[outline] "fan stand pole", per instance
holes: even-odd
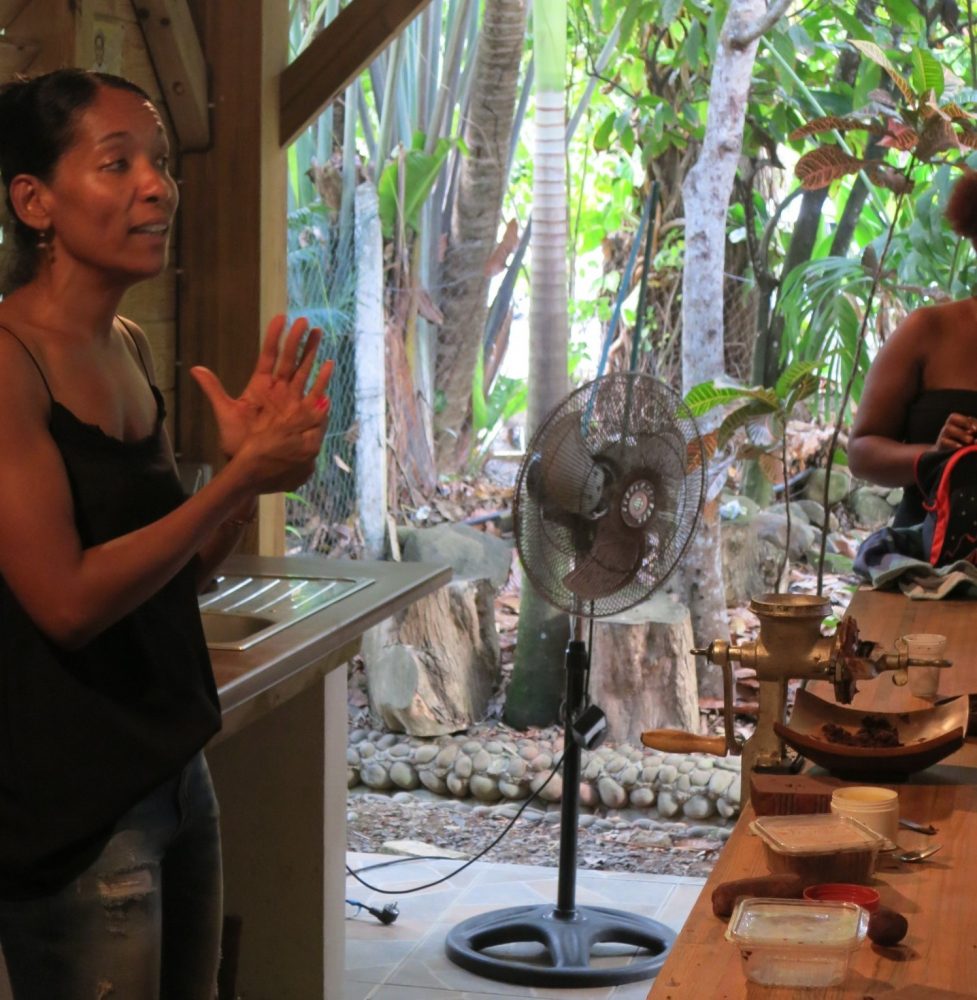
[[[513,907],[474,916],[450,929],[445,944],[448,959],[466,970],[489,979],[522,985],[572,988],[622,984],[653,978],[664,963],[676,935],[669,927],[644,917],[602,907],[576,907],[575,898],[581,748],[571,727],[585,705],[588,652],[582,637],[582,621],[576,617],[573,637],[566,652],[565,715],[560,844],[556,906],[546,905]],[[595,945],[606,945],[601,955],[595,954]],[[591,965],[592,957],[606,964]]]

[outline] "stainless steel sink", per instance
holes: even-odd
[[[274,576],[222,576],[216,578],[216,588],[200,595],[199,603],[207,646],[216,649],[244,650],[313,614],[369,586],[374,581],[345,578],[313,578]]]

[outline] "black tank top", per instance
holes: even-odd
[[[147,601],[80,649],[66,650],[55,645],[38,630],[0,576],[0,897],[13,898],[42,894],[67,883],[95,860],[117,820],[152,789],[178,772],[220,727],[219,702],[198,613],[195,559]],[[150,384],[158,411],[154,430],[145,439],[125,443],[80,420],[52,397],[49,429],[63,459],[71,489],[76,525],[83,547],[89,547],[136,530],[166,515],[185,499],[162,436],[164,405],[158,389]],[[58,600],[56,579],[51,581],[52,600]]]
[[[957,412],[977,417],[977,391],[966,389],[929,389],[921,392],[911,404],[907,413],[905,430],[902,439],[908,443],[934,444],[949,414]],[[896,510],[893,520],[893,527],[905,527],[920,523],[925,517],[921,494],[914,483],[904,487],[903,498]]]

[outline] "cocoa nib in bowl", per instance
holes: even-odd
[[[904,745],[899,741],[898,731],[886,717],[881,715],[867,715],[862,718],[860,728],[854,731],[830,722],[823,724],[821,728],[823,737],[829,742],[846,746],[875,748],[888,747],[898,747]]]

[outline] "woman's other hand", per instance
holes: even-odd
[[[322,366],[310,391],[305,394],[305,387],[312,369],[321,337],[321,330],[314,328],[305,335],[309,328],[305,317],[295,320],[285,336],[286,317],[278,314],[268,325],[256,366],[243,392],[235,399],[229,396],[217,376],[207,368],[197,365],[190,372],[210,402],[218,427],[219,445],[229,459],[236,454],[248,436],[257,429],[258,418],[269,409],[279,412],[291,401],[305,398],[313,404],[326,399],[324,394],[332,371],[332,361],[327,362]],[[324,405],[328,414],[328,399]]]
[[[936,441],[936,450],[956,449],[975,443],[977,439],[977,418],[959,413],[952,413],[948,417]]]

